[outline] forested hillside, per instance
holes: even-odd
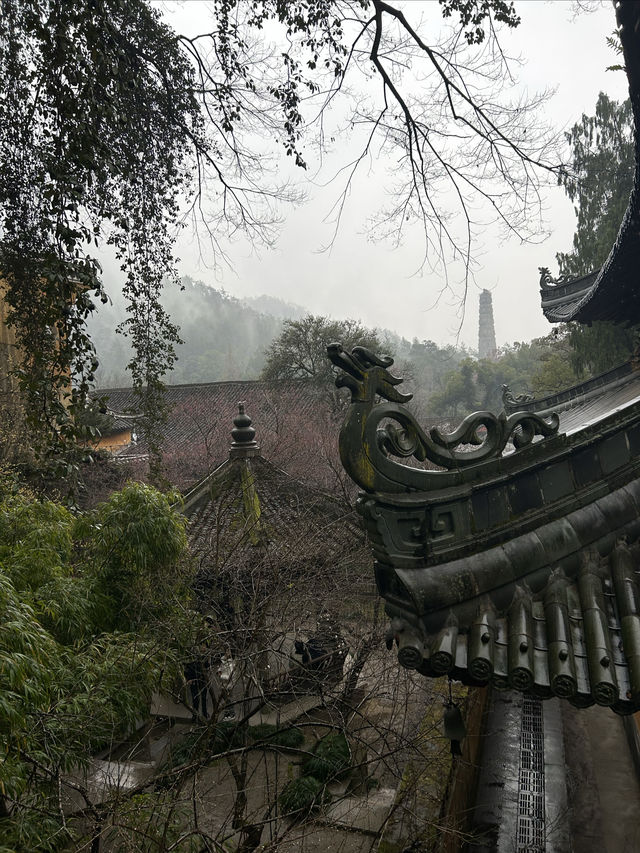
[[[228,294],[185,276],[181,281],[183,290],[168,284],[161,301],[174,322],[179,326],[182,343],[177,349],[178,361],[166,380],[172,384],[257,378],[262,368],[263,353],[282,327],[282,319],[290,308],[292,316],[304,310],[275,299],[255,300],[256,308]],[[116,326],[125,319],[125,304],[121,299],[115,299],[111,304],[100,307],[91,321],[90,331],[96,347],[100,364],[96,377],[98,387],[113,387],[131,385],[131,379],[125,368],[131,357],[131,349],[125,337],[115,333]]]
[[[591,337],[573,326],[560,327],[543,338],[500,347],[497,359],[476,360],[475,353],[452,345],[441,347],[429,340],[409,340],[388,329],[367,329],[354,321],[310,316],[302,307],[266,296],[244,301],[186,276],[182,281],[183,290],[168,285],[162,303],[180,329],[182,343],[177,349],[178,361],[166,381],[173,384],[268,378],[311,378],[285,366],[303,364],[307,358],[319,368],[318,382],[331,386],[331,368],[325,357],[326,344],[336,338],[349,347],[360,341],[395,358],[394,372],[405,379],[405,389],[413,394],[414,404],[423,417],[457,418],[477,409],[500,410],[502,384],[507,382],[515,393],[530,392],[540,397],[570,385],[594,371],[590,363],[598,352]],[[125,318],[124,301],[116,300],[100,308],[92,318],[90,332],[95,342],[100,363],[96,378],[98,388],[129,386],[132,379],[125,368],[132,354],[126,338],[114,331]],[[619,362],[626,356],[609,342],[607,353]],[[272,364],[274,347],[281,350],[279,367]],[[618,334],[618,343],[632,339],[631,333]],[[355,328],[362,330],[359,340],[352,339]],[[299,332],[294,346],[289,338],[295,330]],[[589,344],[585,354],[579,344]]]
[[[303,307],[267,295],[244,300],[185,276],[181,281],[183,290],[169,284],[163,296],[163,305],[179,328],[183,343],[177,348],[178,360],[173,370],[165,379],[171,384],[205,382],[260,378],[264,367],[267,350],[280,335],[286,322],[296,322],[309,315]],[[425,403],[430,395],[439,390],[443,379],[468,353],[451,345],[441,348],[431,341],[408,340],[389,330],[376,330],[380,350],[394,354],[396,361],[396,370],[411,386],[416,402]],[[90,322],[90,332],[95,343],[100,364],[95,376],[98,388],[129,386],[131,380],[126,368],[132,352],[126,337],[114,331],[125,318],[125,304],[121,298],[115,298],[111,303],[99,306]],[[349,341],[339,331],[352,321],[329,322],[328,318],[315,318],[332,329],[331,334]],[[325,361],[323,344],[318,357],[321,362]]]
[[[502,408],[502,386],[507,383],[514,394],[530,393],[539,398],[574,384],[577,380],[572,364],[572,354],[569,329],[565,327],[552,331],[549,335],[526,342],[516,342],[499,348],[496,358],[478,360],[467,356],[450,368],[440,380],[438,390],[429,399],[428,408],[431,415],[446,418],[461,418],[474,411],[487,410],[498,413]]]

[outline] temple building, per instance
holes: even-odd
[[[187,491],[210,472],[212,467],[228,454],[228,427],[236,413],[238,401],[246,400],[252,417],[260,428],[260,443],[266,457],[295,476],[317,473],[322,466],[312,465],[310,472],[309,458],[323,446],[335,443],[336,418],[316,388],[301,380],[236,380],[219,382],[167,385],[165,394],[169,412],[164,427],[164,462],[168,478],[173,485]],[[107,403],[109,419],[105,427],[100,426],[103,445],[112,450],[119,461],[145,464],[150,452],[144,437],[143,423],[139,415],[139,402],[132,387],[103,389],[97,394]],[[316,479],[316,484],[327,489],[328,483]]]
[[[372,544],[376,581],[390,621],[389,636],[401,665],[429,677],[443,676],[487,690],[489,719],[475,811],[459,825],[478,839],[468,850],[533,853],[640,850],[640,787],[631,754],[638,758],[640,707],[640,372],[631,363],[547,399],[532,401],[505,396],[502,414],[472,413],[452,433],[422,429],[405,405],[412,395],[400,392],[401,379],[390,372],[393,361],[357,347],[350,354],[334,343],[328,357],[343,371],[336,384],[351,390],[352,402],[340,435],[341,458],[348,473],[361,488],[358,508]],[[640,324],[638,264],[640,257],[640,51],[638,47],[638,3],[618,3],[617,9],[635,123],[636,165],[634,189],[616,241],[602,269],[571,282],[542,281],[542,309],[550,322],[605,320],[628,325]]]
[[[195,600],[211,624],[208,653],[223,662],[232,696],[224,698],[227,720],[243,717],[269,693],[277,708],[292,697],[291,671],[297,661],[307,680],[300,693],[314,692],[314,660],[320,659],[320,675],[340,680],[348,648],[330,611],[339,611],[343,594],[342,581],[348,575],[354,599],[370,602],[373,594],[363,536],[354,511],[343,502],[287,474],[264,457],[244,403],[238,403],[226,459],[184,494],[182,509],[188,521],[187,532],[192,557],[196,561]]]

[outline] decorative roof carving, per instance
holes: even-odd
[[[504,383],[501,387],[502,393],[502,400],[505,411],[507,412],[515,410],[520,405],[527,403],[532,403],[534,399],[533,395],[529,393],[524,393],[517,395],[513,394],[508,384]]]
[[[560,275],[556,277],[553,277],[548,267],[540,267],[538,268],[540,275],[540,282],[539,282],[541,290],[567,284],[575,280],[571,277],[566,275]]]
[[[348,387],[352,395],[352,402],[340,434],[340,453],[344,467],[355,482],[368,492],[380,491],[387,493],[428,490],[438,486],[438,471],[410,468],[390,457],[414,458],[421,462],[428,461],[446,470],[459,470],[500,457],[510,441],[516,451],[531,445],[536,437],[549,437],[558,433],[559,419],[553,412],[546,419],[530,412],[496,415],[484,410],[471,414],[452,433],[443,433],[436,426],[425,432],[416,421],[412,413],[401,405],[413,397],[396,390],[403,380],[388,373],[394,361],[388,356],[377,356],[363,347],[355,347],[349,355],[339,343],[333,343],[327,347],[328,358],[343,371],[336,378],[336,387]],[[377,395],[387,401],[376,403]]]
[[[491,442],[490,430],[506,430],[511,417],[521,428],[530,412],[521,411],[482,422],[487,413],[471,416],[451,436],[422,431],[402,404],[377,399],[371,388],[385,389],[379,370],[397,397],[399,380],[388,372],[393,362],[356,350],[349,356],[333,344],[330,358],[348,370],[353,397],[340,441],[344,465],[363,487],[357,506],[371,543],[377,585],[391,623],[386,641],[397,646],[399,663],[429,677],[447,674],[470,685],[491,683],[498,688],[510,687],[541,698],[564,697],[580,708],[598,703],[624,715],[640,710],[640,376],[626,365],[559,395],[562,432],[517,452],[495,456],[465,467],[453,463],[444,471],[424,471],[391,460],[390,453],[408,455],[435,445],[437,452],[464,452],[455,442],[467,441],[469,454],[479,450],[474,441]],[[519,404],[545,412],[552,399]]]
[[[253,428],[251,419],[245,412],[245,402],[238,402],[238,413],[233,421],[234,427],[231,431],[233,439],[230,450],[230,458],[248,457],[256,454],[259,450],[259,446],[255,439],[255,428]]]

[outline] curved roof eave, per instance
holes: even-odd
[[[629,93],[634,120],[635,156],[634,182],[628,206],[615,242],[602,268],[598,271],[563,284],[541,287],[541,302],[544,315],[551,323],[574,321],[590,325],[593,321],[608,321],[627,326],[640,323],[640,290],[638,279],[640,264],[640,3],[618,2],[616,10],[626,70],[629,82]]]

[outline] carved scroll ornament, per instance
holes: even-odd
[[[503,384],[501,388],[502,392],[502,401],[505,409],[514,407],[518,405],[532,402],[534,399],[533,395],[529,393],[525,393],[514,395],[508,384]]]
[[[352,395],[351,405],[342,428],[339,441],[341,460],[347,472],[365,491],[393,493],[430,490],[438,486],[444,472],[410,467],[390,457],[415,458],[420,461],[427,460],[448,471],[461,469],[499,457],[511,439],[516,451],[531,444],[536,436],[547,437],[558,433],[559,419],[555,412],[546,420],[531,412],[516,412],[507,416],[504,412],[497,416],[487,411],[476,412],[465,418],[457,429],[447,435],[434,426],[427,434],[403,405],[412,398],[412,394],[402,394],[397,388],[403,380],[388,372],[394,361],[390,356],[377,356],[365,347],[355,346],[349,355],[338,342],[327,346],[328,358],[342,371],[336,379],[336,386],[349,388]],[[387,402],[376,402],[378,396]],[[462,450],[462,446],[475,448]]]

